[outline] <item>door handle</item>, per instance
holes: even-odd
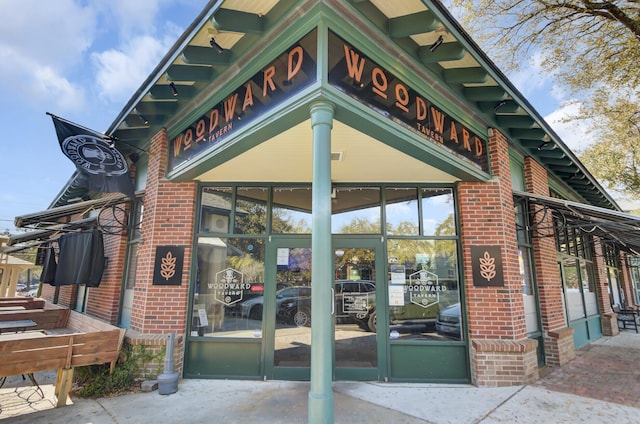
[[[331,288],[331,315],[333,316],[335,312],[335,289],[333,288]]]

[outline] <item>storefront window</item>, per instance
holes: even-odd
[[[575,258],[565,258],[562,262],[563,280],[565,288],[565,296],[567,307],[568,317],[570,321],[573,321],[585,317],[584,307],[582,302],[580,282],[578,268]]]
[[[333,234],[381,234],[381,210],[380,187],[339,187],[334,189],[334,193],[332,201],[332,215],[331,226]]]
[[[193,311],[191,323],[191,336],[261,337],[262,321],[262,309],[250,316],[242,313],[241,306],[253,298],[260,307],[264,288],[264,260],[265,248],[263,239],[243,238],[198,237],[197,268],[193,300]]]
[[[590,262],[580,261],[580,267],[582,288],[585,305],[585,308],[587,316],[596,315],[598,312],[596,290],[595,280],[593,276],[593,266]]]
[[[415,236],[419,235],[419,222],[418,207],[417,188],[403,188],[395,187],[385,189],[385,199],[386,231],[387,235],[402,235]]]
[[[389,322],[391,339],[456,340],[462,340],[462,327],[459,286],[457,276],[457,243],[453,240],[423,240],[389,239],[387,244],[389,259]]]
[[[234,234],[266,234],[268,189],[265,187],[238,187],[237,190],[235,208],[235,217]]]
[[[455,216],[454,197],[451,189],[443,189],[423,188],[421,191],[421,199],[423,235],[428,236],[434,236],[455,235],[456,231]]]
[[[312,216],[311,218],[312,201],[311,196],[312,192],[310,186],[302,187],[274,187],[273,191],[272,222],[272,233],[307,234],[311,233]]]
[[[230,216],[232,207],[232,187],[203,187],[201,196],[200,219],[200,225],[199,232],[227,233],[229,229]]]

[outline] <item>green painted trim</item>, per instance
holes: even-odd
[[[469,369],[469,359],[466,345],[428,345],[392,344],[391,349],[391,355],[390,360],[391,373],[390,380],[395,381],[426,381],[434,383],[449,383],[468,384],[471,380]]]

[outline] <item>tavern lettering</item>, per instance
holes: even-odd
[[[233,130],[234,126],[234,120],[241,119],[237,111],[239,103],[242,102],[241,111],[245,112],[255,104],[254,89],[255,82],[251,80],[237,90],[223,101],[219,103],[197,121],[172,140],[174,158],[189,150],[199,143],[204,142],[215,144],[221,136]],[[304,55],[302,47],[296,45],[287,55],[286,81],[291,82],[302,68]],[[262,95],[262,102],[279,89],[274,81],[278,73],[275,65],[270,65],[261,72],[262,88],[258,95]]]
[[[471,134],[469,130],[432,105],[422,97],[415,95],[412,99],[409,87],[399,82],[390,88],[388,76],[384,69],[374,65],[370,72],[371,86],[371,92],[382,100],[387,101],[390,95],[393,106],[406,114],[412,113],[411,117],[414,121],[415,129],[420,133],[442,144],[448,143],[454,144],[479,158],[485,155],[484,142],[478,137]],[[343,45],[347,76],[353,80],[356,85],[363,85],[364,71],[367,65],[367,58],[362,56],[347,45]]]

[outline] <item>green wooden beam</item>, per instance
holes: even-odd
[[[186,46],[182,53],[182,58],[185,63],[201,65],[228,66],[231,60],[232,54],[230,50],[226,50],[219,54],[214,48],[198,46]]]
[[[511,137],[519,139],[526,139],[533,140],[537,139],[543,142],[543,138],[547,135],[543,129],[539,128],[531,128],[527,129],[523,128],[514,128],[509,130]]]
[[[167,70],[167,79],[171,81],[201,81],[208,82],[213,78],[214,72],[210,66],[186,65],[171,65]]]
[[[531,117],[527,115],[497,115],[496,120],[498,124],[505,127],[512,128],[531,129],[535,125],[535,121]]]
[[[258,35],[264,33],[264,19],[261,15],[222,8],[217,11],[211,19],[212,25],[217,29],[221,31],[228,31],[242,33],[256,34]]]
[[[549,158],[545,159],[545,165],[556,167],[569,167],[574,168],[577,172],[577,169],[571,159],[567,157],[560,159],[553,158]]]
[[[444,77],[446,83],[453,84],[476,83],[482,83],[486,82],[489,76],[487,72],[483,68],[477,67],[467,68],[446,69],[444,72]]]
[[[153,125],[159,125],[163,123],[167,119],[167,115],[152,115],[143,113],[138,110],[134,110],[134,112],[128,115],[125,119],[125,123],[130,127],[147,127]]]
[[[521,112],[520,106],[513,100],[503,100],[501,101],[479,101],[478,106],[483,112],[504,113],[517,113]]]
[[[560,149],[553,149],[551,150],[536,150],[535,153],[540,159],[543,163],[547,158],[555,158],[557,159],[566,157],[566,154]]]
[[[145,139],[149,138],[152,134],[150,128],[133,128],[131,129],[120,129],[116,130],[114,134],[118,139],[123,140],[134,140]]]
[[[431,46],[421,46],[418,50],[418,54],[420,59],[423,64],[428,64],[441,62],[458,60],[463,58],[465,54],[464,46],[456,42],[451,43],[445,43],[441,45],[433,51],[431,51]]]
[[[393,38],[400,38],[418,34],[427,33],[436,29],[440,23],[436,18],[434,14],[429,11],[425,11],[389,19],[388,25],[389,29],[389,35]]]
[[[196,92],[195,88],[193,86],[185,85],[181,85],[175,84],[176,93],[171,89],[170,85],[163,84],[159,85],[155,85],[150,89],[149,94],[151,98],[156,99],[178,99],[176,100],[185,99],[189,99],[195,96]]]
[[[177,101],[167,102],[168,101],[156,102],[142,101],[136,105],[135,110],[142,114],[146,116],[159,115],[173,115],[177,111],[178,107]]]
[[[495,86],[488,87],[469,87],[464,89],[464,94],[467,99],[471,101],[492,101],[497,102],[507,99],[507,94],[501,87]]]

